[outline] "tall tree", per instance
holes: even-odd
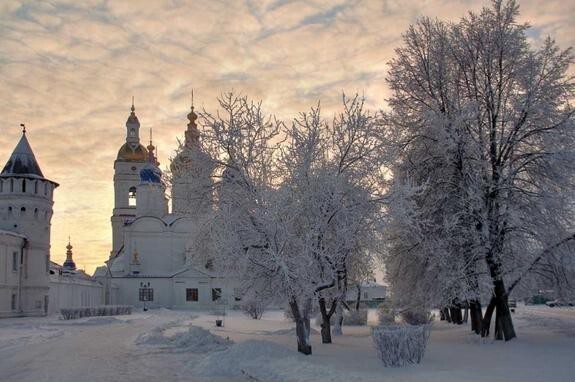
[[[494,1],[491,7],[485,8],[478,14],[472,13],[453,24],[427,19],[420,20],[405,33],[403,46],[397,49],[388,78],[393,94],[389,101],[392,110],[386,117],[386,123],[395,133],[398,160],[393,169],[396,202],[390,213],[391,248],[386,258],[389,277],[397,280],[399,270],[410,272],[412,281],[422,285],[409,293],[418,293],[419,299],[445,304],[457,298],[478,302],[483,292],[491,297],[482,326],[483,335],[487,335],[492,313],[496,311],[495,338],[513,339],[516,335],[507,303],[509,289],[545,261],[563,269],[570,262],[556,261],[560,256],[554,256],[571,241],[573,214],[570,192],[573,188],[574,110],[571,104],[574,93],[574,80],[566,73],[574,58],[571,49],[561,51],[551,39],[546,39],[538,50],[529,45],[526,33],[529,26],[517,23],[518,7],[514,1]],[[430,271],[437,272],[438,278],[426,276]],[[400,295],[406,291],[394,287]]]

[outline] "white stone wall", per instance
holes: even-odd
[[[18,304],[14,310],[12,304],[12,296],[15,295],[18,299],[19,258],[20,260],[21,249],[24,239],[16,235],[0,232],[0,317],[10,317],[18,314]],[[16,266],[14,267],[14,254],[16,252]]]
[[[226,280],[219,278],[215,278],[199,274],[195,271],[191,270],[191,274],[185,274],[171,278],[140,278],[136,277],[122,278],[112,278],[112,284],[118,289],[118,304],[127,305],[131,305],[137,308],[143,308],[145,302],[139,301],[139,291],[142,286],[153,289],[153,301],[149,301],[145,303],[147,308],[158,308],[163,307],[167,308],[188,309],[211,309],[227,302],[230,307],[233,303],[233,288]],[[198,301],[186,301],[186,289],[198,289]],[[221,289],[222,293],[221,299],[217,301],[212,300],[212,288],[217,288]]]
[[[50,279],[49,300],[49,305],[48,314],[57,314],[63,308],[69,308],[88,307],[104,305],[104,290],[102,284],[95,281],[80,279],[73,276],[59,275],[52,275]]]

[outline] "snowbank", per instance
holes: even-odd
[[[273,342],[261,340],[247,340],[247,341],[234,345],[224,351],[210,354],[196,364],[190,365],[192,369],[190,380],[197,376],[210,380],[218,378],[236,378],[242,376],[250,380],[282,382],[296,382],[309,381],[328,382],[375,381],[374,377],[362,375],[358,373],[347,373],[327,366],[312,364],[306,357]]]
[[[257,332],[257,334],[268,335],[285,335],[296,336],[296,328],[294,327],[292,328],[275,330],[273,331],[267,331]],[[311,329],[310,327],[310,335],[318,335],[321,333],[320,332],[312,327]]]
[[[204,353],[224,350],[230,345],[234,343],[230,340],[214,335],[207,330],[199,327],[193,326],[188,327],[186,331],[178,331],[171,335],[166,334],[167,330],[178,326],[179,322],[173,322],[156,327],[148,333],[140,334],[134,342],[138,345],[144,345],[185,350],[196,353]]]

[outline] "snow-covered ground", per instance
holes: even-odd
[[[0,320],[0,381],[161,381],[407,381],[445,382],[458,381],[575,381],[575,309],[520,306],[514,315],[519,338],[508,343],[481,340],[469,332],[468,326],[457,326],[435,321],[426,357],[421,364],[400,368],[384,368],[373,347],[369,327],[344,327],[344,336],[334,338],[334,344],[322,345],[316,328],[312,335],[313,355],[306,357],[295,352],[294,325],[283,317],[283,312],[275,311],[266,313],[261,321],[252,320],[235,311],[230,312],[224,319],[224,328],[215,327],[215,315],[199,312],[160,310],[141,312],[128,316],[87,318],[73,321],[61,321],[57,317],[8,319]],[[370,313],[370,321],[376,317]]]

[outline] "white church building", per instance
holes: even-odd
[[[140,142],[140,124],[133,104],[126,125],[126,140],[119,150],[114,166],[114,207],[111,219],[112,231],[112,248],[107,264],[97,268],[93,277],[76,268],[72,256],[72,245],[68,243],[66,260],[62,266],[50,261],[50,237],[53,200],[53,194],[58,184],[44,176],[27,139],[25,127],[21,138],[0,174],[0,317],[43,315],[56,313],[62,308],[93,306],[105,304],[176,308],[219,308],[239,300],[234,294],[234,281],[217,274],[211,265],[208,254],[192,253],[190,242],[191,232],[200,222],[199,218],[213,207],[214,200],[210,190],[212,168],[208,156],[202,149],[193,104],[189,115],[183,145],[171,163],[172,183],[171,196],[172,208],[170,213],[164,178],[155,155],[152,140],[146,148]]]
[[[205,255],[193,253],[190,248],[190,235],[200,216],[212,208],[213,200],[209,185],[212,170],[200,143],[200,133],[196,124],[197,117],[192,106],[182,148],[171,163],[172,181],[172,212],[169,212],[163,175],[159,168],[151,139],[147,148],[140,143],[140,124],[133,105],[126,124],[126,140],[119,150],[114,166],[114,207],[111,219],[113,234],[112,251],[106,265],[98,268],[94,276],[106,286],[106,302],[112,304],[126,304],[138,307],[207,308],[223,305],[234,301],[232,281],[215,273]]]

